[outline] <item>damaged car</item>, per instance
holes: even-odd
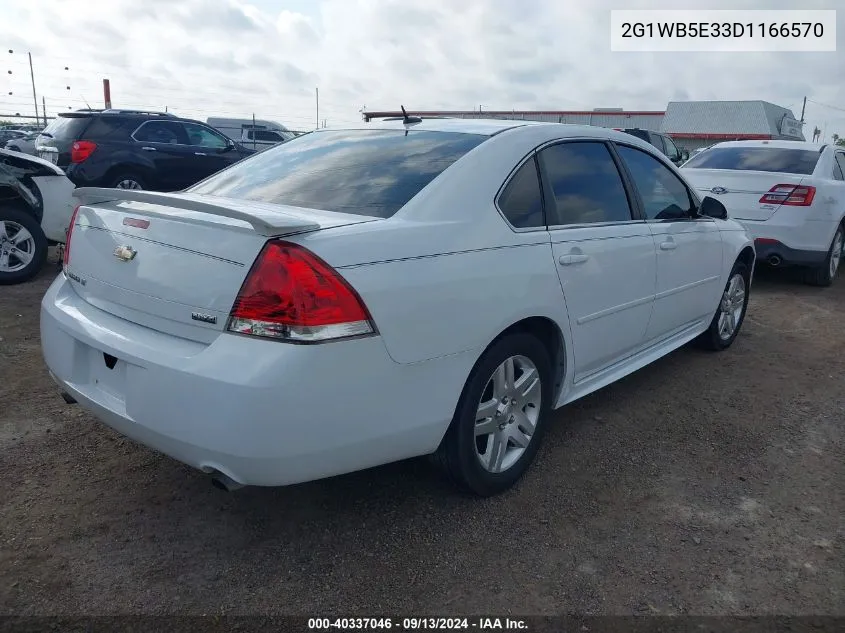
[[[37,274],[44,264],[50,244],[63,244],[74,206],[72,194],[75,187],[60,168],[43,159],[0,148],[0,285],[16,284],[29,280]]]

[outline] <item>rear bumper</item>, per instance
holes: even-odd
[[[818,266],[823,264],[827,255],[827,251],[812,251],[793,249],[779,242],[768,239],[755,239],[755,248],[758,261],[774,266]]]
[[[815,266],[822,264],[826,257],[837,225],[837,221],[808,220],[798,224],[784,224],[778,222],[778,213],[768,221],[737,220],[754,240],[758,262],[778,265]]]
[[[245,485],[284,485],[331,476],[433,452],[449,424],[462,387],[474,359],[464,354],[403,367],[389,358],[381,338],[375,337],[318,345],[291,345],[223,333],[209,345],[174,337],[113,316],[83,302],[60,273],[42,300],[41,321],[42,346],[46,363],[58,386],[103,422],[132,439],[206,472],[218,471]],[[107,368],[104,353],[118,360],[113,369]]]

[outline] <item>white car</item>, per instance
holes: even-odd
[[[61,169],[46,160],[0,148],[0,285],[16,284],[29,280],[39,272],[45,262],[49,245],[64,243],[75,205],[73,196],[74,186]]]
[[[755,257],[752,241],[715,198],[699,199],[669,160],[649,144],[630,135],[596,127],[523,122],[408,118],[405,122],[362,124],[359,128],[315,131],[245,160],[180,193],[81,188],[63,270],[42,300],[41,335],[44,357],[67,402],[76,401],[118,432],[215,476],[217,486],[284,485],[345,473],[415,456],[433,454],[458,485],[481,496],[503,491],[518,479],[535,456],[550,411],[613,382],[694,339],[715,350],[730,346],[744,321]]]
[[[35,142],[39,135],[39,132],[33,132],[20,137],[10,140],[6,144],[5,149],[12,151],[33,155],[35,155]]]
[[[730,216],[743,224],[754,239],[758,259],[772,266],[801,266],[807,268],[807,281],[815,285],[829,286],[836,276],[842,256],[845,228],[845,147],[797,141],[736,141],[716,144],[704,153],[693,157],[683,165],[682,173],[703,194],[718,197],[728,209]]]

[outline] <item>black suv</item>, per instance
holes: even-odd
[[[630,128],[628,129],[619,129],[619,130],[637,137],[651,144],[667,156],[674,164],[679,166],[689,158],[689,154],[687,150],[679,150],[670,137],[653,131],[636,128]]]
[[[36,140],[36,154],[64,169],[69,179],[78,186],[175,191],[183,189],[238,161],[254,152],[203,123],[165,113],[124,110],[81,110],[58,115]]]

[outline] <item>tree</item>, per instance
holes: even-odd
[[[832,136],[833,142],[836,145],[840,144],[839,143],[840,138],[839,135],[834,133]]]

